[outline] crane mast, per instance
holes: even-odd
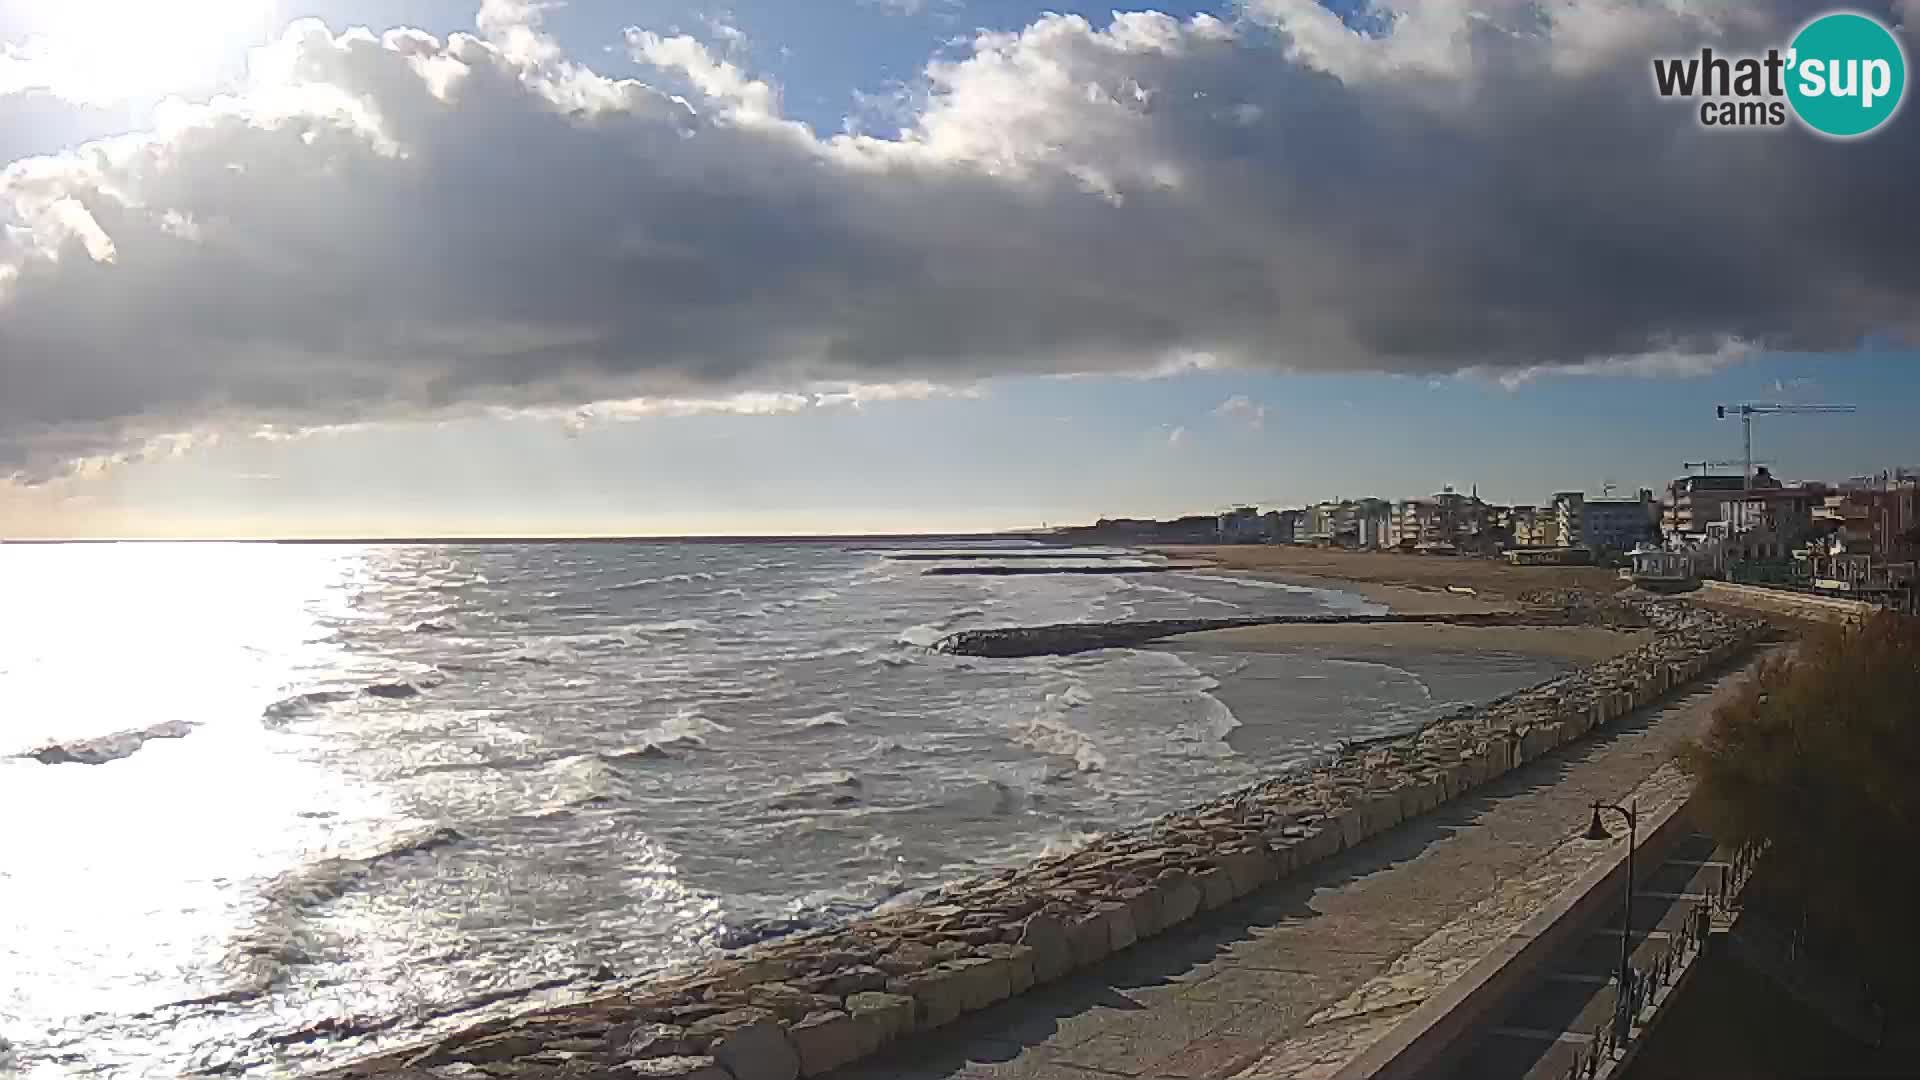
[[[1743,459],[1742,514],[1752,497],[1753,461],[1752,431],[1753,417],[1757,415],[1850,414],[1859,411],[1855,405],[1823,404],[1742,403],[1716,406],[1716,416],[1722,419],[1735,414],[1741,419],[1743,427]]]

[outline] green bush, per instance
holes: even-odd
[[[1920,619],[1885,613],[1853,627],[1822,630],[1800,641],[1790,656],[1767,662],[1737,698],[1718,709],[1706,734],[1682,752],[1682,762],[1695,777],[1707,824],[1718,839],[1735,844],[1763,841],[1770,845],[1760,873],[1768,893],[1798,906],[1813,929],[1878,989],[1883,1001],[1920,1001]]]

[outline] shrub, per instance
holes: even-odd
[[[1767,662],[1734,700],[1718,709],[1705,736],[1682,751],[1682,762],[1698,781],[1699,801],[1715,838],[1735,845],[1762,840],[1770,845],[1761,873],[1768,892],[1797,904],[1811,925],[1879,988],[1883,1000],[1920,998],[1920,619],[1886,613],[1854,626],[1821,630],[1800,641],[1791,655]]]

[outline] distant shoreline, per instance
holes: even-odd
[[[132,544],[258,544],[281,545],[549,545],[572,544],[788,544],[806,543],[837,544],[1004,540],[1037,540],[1033,534],[999,532],[995,533],[883,533],[771,535],[605,536],[443,536],[387,537],[178,538],[148,537],[0,538],[0,545]]]

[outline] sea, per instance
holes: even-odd
[[[1042,549],[1014,541],[390,544],[147,544],[0,545],[0,1077],[296,1076],[463,1021],[481,1006],[638,977],[913,898],[920,889],[1053,852],[1275,774],[1345,740],[1384,734],[1553,675],[1552,663],[1519,657],[1352,659],[1323,651],[1215,656],[1136,648],[1007,661],[950,656],[927,647],[958,629],[1139,618],[1380,612],[1360,596],[1201,571],[1121,574],[1160,560],[1109,549]],[[1213,691],[1250,674],[1263,686],[1258,715],[1235,715]],[[989,567],[1093,568],[1082,574],[944,575],[940,567]]]

